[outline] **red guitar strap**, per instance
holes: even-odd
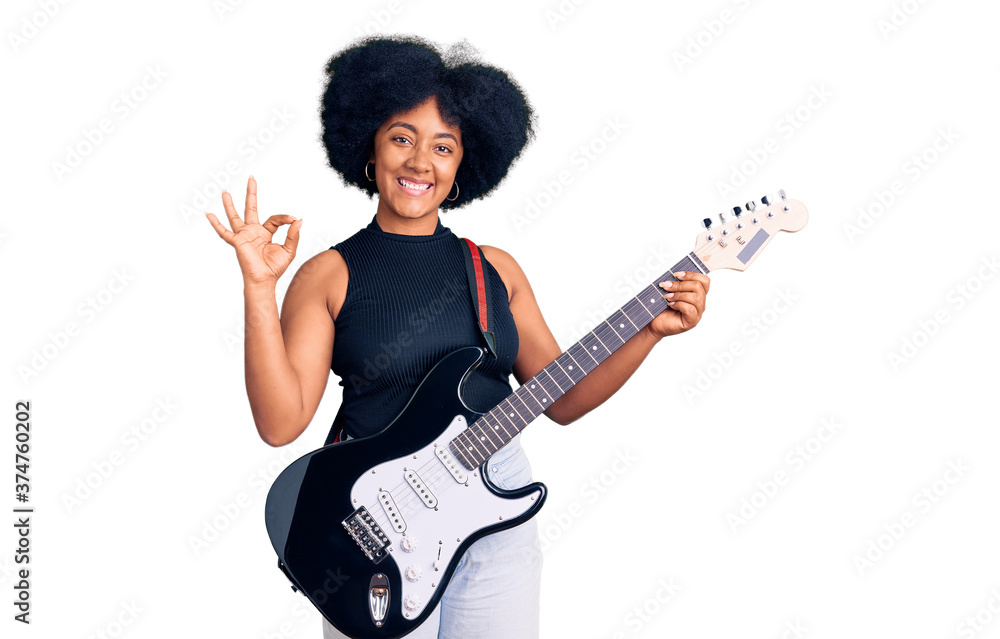
[[[496,343],[494,334],[489,330],[492,306],[487,304],[487,300],[491,298],[491,288],[490,283],[484,272],[483,263],[485,259],[481,250],[475,243],[467,238],[460,240],[465,256],[469,286],[473,309],[476,318],[487,349],[492,355],[496,356]]]

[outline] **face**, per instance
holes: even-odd
[[[376,132],[371,160],[375,162],[374,171],[379,193],[378,214],[414,219],[436,214],[439,205],[450,194],[463,153],[460,130],[441,119],[436,99],[432,97],[414,109],[396,114],[388,118]]]

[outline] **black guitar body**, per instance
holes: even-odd
[[[449,442],[482,414],[470,410],[461,397],[461,384],[485,353],[475,346],[450,353],[427,374],[402,412],[380,434],[327,446],[300,457],[278,476],[268,494],[265,511],[267,531],[283,570],[296,588],[310,600],[331,624],[350,637],[361,638],[398,638],[415,630],[435,609],[463,553],[479,538],[524,522],[536,514],[546,498],[546,487],[538,482],[510,492],[490,484],[483,467],[459,470],[454,458],[442,459]]]

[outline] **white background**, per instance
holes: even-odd
[[[241,279],[233,251],[217,237],[202,213],[224,213],[214,178],[226,182],[241,212],[248,174],[259,181],[259,211],[303,216],[302,241],[291,269],[370,222],[376,203],[343,186],[326,164],[317,112],[325,61],[366,29],[418,34],[447,45],[464,38],[520,82],[538,112],[538,137],[494,196],[442,218],[456,233],[509,251],[524,267],[551,329],[564,349],[578,338],[587,316],[603,317],[691,249],[702,219],[782,187],[811,212],[804,231],[777,236],[747,272],[714,271],[706,312],[698,328],[662,342],[623,389],[604,405],[566,429],[543,419],[524,436],[536,478],[547,483],[552,495],[537,519],[545,544],[542,637],[998,637],[1000,582],[996,389],[998,295],[995,194],[998,95],[995,3],[724,1],[705,3],[484,3],[412,1],[218,3],[71,2],[64,5],[19,0],[5,3],[2,27],[3,216],[0,224],[3,312],[3,446],[0,601],[14,601],[14,400],[32,401],[32,625],[14,623],[11,603],[2,605],[4,636],[319,637],[319,618],[278,572],[262,521],[266,488],[288,461],[321,445],[341,399],[335,376],[310,428],[286,449],[270,449],[255,434],[243,383]],[[88,148],[88,135],[106,118],[111,129]],[[252,158],[244,152],[251,137],[268,141]],[[819,441],[820,428],[833,420],[836,434]],[[572,180],[551,197],[560,170]],[[600,151],[583,164],[580,146]],[[125,109],[121,93],[140,97]],[[625,126],[613,138],[607,121]]]

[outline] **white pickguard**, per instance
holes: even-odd
[[[376,465],[358,478],[350,491],[354,507],[365,506],[391,541],[389,558],[393,559],[401,572],[402,593],[390,593],[390,606],[400,606],[404,617],[413,619],[420,615],[441,583],[441,577],[461,544],[471,535],[482,528],[520,516],[540,499],[541,489],[517,499],[507,499],[494,495],[483,483],[482,468],[467,472],[467,483],[459,483],[435,454],[435,446],[445,446],[469,425],[463,416],[456,416],[448,427],[433,443],[409,455]],[[408,470],[415,470],[437,499],[437,508],[428,508],[403,476]],[[388,490],[405,522],[405,531],[400,533],[393,528],[379,498],[379,490]],[[405,573],[412,565],[422,574],[416,581],[411,581]],[[411,552],[404,551],[402,543],[404,536],[417,543]],[[391,570],[389,562],[384,561],[379,566]]]

